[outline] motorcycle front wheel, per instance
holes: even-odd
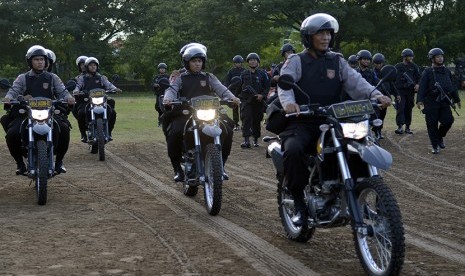
[[[36,168],[36,175],[35,179],[36,183],[36,189],[37,201],[39,205],[45,205],[47,201],[47,184],[48,178],[49,164],[48,151],[47,142],[43,140],[39,140],[36,144],[37,149]]]
[[[299,226],[295,226],[291,219],[295,213],[292,196],[288,193],[282,182],[282,177],[278,175],[278,194],[277,198],[278,204],[278,209],[282,224],[285,232],[288,239],[299,242],[304,243],[308,241],[313,235],[315,231],[315,227],[310,227],[307,225]]]
[[[367,233],[354,230],[353,233],[356,251],[363,268],[368,275],[398,275],[402,268],[404,260],[405,250],[405,245],[404,230],[400,211],[393,193],[381,178],[374,178],[365,180],[356,184],[356,193],[364,224],[368,226]]]
[[[211,215],[217,215],[221,209],[222,195],[223,169],[221,154],[219,150],[215,144],[208,144],[206,148],[205,157],[205,175],[206,179],[204,187],[204,194],[207,212]]]
[[[96,121],[96,132],[98,148],[99,158],[100,161],[104,161],[105,159],[105,141],[104,128],[103,121],[101,118],[97,118]]]

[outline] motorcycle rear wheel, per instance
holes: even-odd
[[[99,159],[100,161],[104,161],[105,159],[105,141],[104,128],[103,121],[101,118],[97,118],[96,120],[97,130],[97,141],[98,147]]]
[[[290,208],[285,202],[289,201],[293,201],[292,196],[288,193],[283,185],[282,181],[282,177],[278,176],[279,181],[278,184],[278,194],[277,198],[278,204],[278,209],[282,224],[287,238],[291,240],[299,242],[304,243],[311,239],[315,231],[315,227],[309,227],[308,225],[300,226],[295,226],[291,219],[295,212],[294,208]]]
[[[206,148],[205,157],[205,175],[206,179],[204,187],[204,193],[206,208],[208,213],[213,216],[218,214],[221,208],[222,200],[223,168],[221,154],[219,150],[215,144],[208,144]]]
[[[37,150],[37,157],[35,167],[36,165],[36,175],[35,179],[36,183],[36,192],[38,205],[45,205],[47,201],[47,188],[48,174],[49,166],[48,151],[47,142],[43,140],[39,140],[36,144]]]
[[[357,231],[353,231],[355,245],[356,251],[363,268],[368,275],[398,275],[402,269],[405,253],[405,244],[404,229],[400,211],[393,193],[381,178],[373,178],[364,180],[356,185],[356,192],[357,198],[363,218],[364,224],[368,225],[368,234],[366,235]]]

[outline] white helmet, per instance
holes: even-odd
[[[80,63],[84,63],[88,57],[86,56],[79,56],[76,60],[76,66],[79,66]]]

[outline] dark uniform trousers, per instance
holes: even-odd
[[[252,136],[255,138],[259,138],[261,135],[261,123],[264,116],[263,109],[264,101],[259,102],[255,100],[252,101],[241,103],[241,113],[242,127],[243,137],[248,137]]]
[[[428,104],[427,99],[425,102],[425,108],[422,112],[425,114],[425,118],[428,134],[432,145],[437,146],[442,138],[446,136],[454,121],[451,109],[448,105]],[[437,126],[439,122],[439,127]]]
[[[415,106],[415,94],[413,89],[407,89],[409,90],[402,89],[398,90],[398,91],[401,98],[400,102],[396,103],[397,110],[396,117],[396,124],[399,126],[405,125],[410,127],[412,120],[413,107]]]

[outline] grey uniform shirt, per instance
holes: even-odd
[[[214,91],[222,100],[229,100],[235,98],[234,94],[217,79],[213,74],[209,73],[209,82],[210,90]],[[171,84],[169,88],[165,92],[163,102],[166,103],[170,102],[178,98],[178,93],[182,86],[182,77],[177,77]],[[184,72],[181,76],[184,74],[192,74],[189,72]],[[200,73],[206,75],[205,71]]]
[[[18,96],[23,94],[27,89],[26,76],[37,76],[43,73],[38,74],[32,70],[31,70],[23,74],[20,74],[13,83],[12,87],[8,91],[5,98],[13,99],[17,99]],[[52,89],[53,93],[57,99],[65,99],[72,98],[72,96],[66,89],[66,88],[61,80],[57,75],[53,73],[48,73],[52,75]]]
[[[91,74],[82,74],[78,76],[76,80],[76,88],[72,91],[74,92],[78,92],[84,89],[85,82],[84,79],[86,75],[90,76],[88,77],[92,77],[92,75]],[[98,73],[96,74],[99,76],[101,76],[101,83],[103,86],[105,90],[113,91],[117,89],[117,87],[112,84],[108,79],[107,77]]]
[[[375,88],[370,84],[355,70],[351,68],[345,59],[341,58],[339,66],[340,70],[340,79],[343,83],[343,88],[352,99],[357,100],[367,99]],[[300,81],[302,74],[301,57],[297,54],[291,54],[281,69],[280,75],[286,74],[291,75],[296,82]],[[283,90],[278,85],[278,96],[283,107],[291,103],[295,103],[294,90]],[[375,90],[371,95],[373,97],[382,95],[381,91]]]

